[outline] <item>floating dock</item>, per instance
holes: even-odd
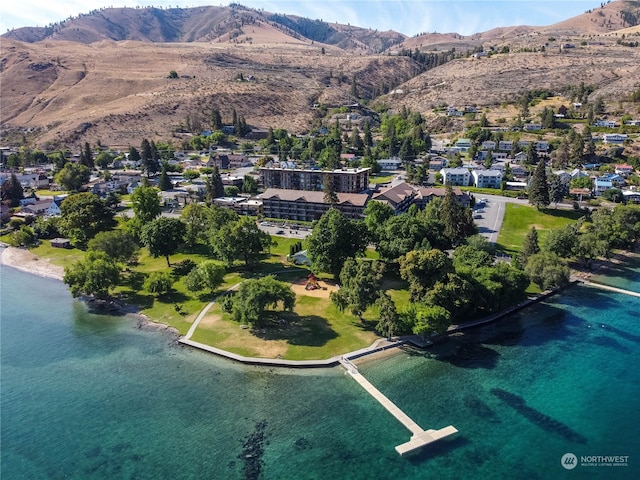
[[[396,450],[401,456],[441,439],[458,432],[456,428],[450,425],[439,430],[424,430],[364,377],[350,360],[343,358],[339,361],[351,376],[372,396],[413,434],[409,441],[395,447]]]

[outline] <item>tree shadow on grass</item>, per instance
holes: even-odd
[[[134,290],[123,290],[120,294],[120,299],[126,303],[130,305],[134,305],[142,309],[147,309],[152,307],[154,302],[154,296],[150,294],[145,294],[140,291]]]
[[[143,289],[143,286],[146,276],[143,272],[131,271],[121,276],[121,284],[128,287],[134,291],[138,291]]]
[[[166,294],[158,296],[156,299],[158,302],[166,304],[174,304],[188,301],[191,298],[183,293],[174,290]]]
[[[259,338],[266,340],[285,340],[292,345],[321,347],[325,345],[329,341],[338,337],[338,335],[331,327],[329,323],[325,318],[315,315],[311,315],[301,316],[295,313],[289,312],[282,313],[274,315],[262,326],[253,328],[252,333]]]

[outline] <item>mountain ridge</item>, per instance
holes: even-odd
[[[360,102],[374,108],[409,108],[429,117],[440,104],[492,107],[512,103],[527,89],[543,88],[556,93],[581,82],[593,84],[594,94],[612,102],[640,87],[640,49],[633,46],[640,31],[626,25],[635,14],[640,19],[640,2],[617,1],[550,27],[502,27],[466,37],[456,34],[426,34],[409,38],[392,31],[384,32],[287,16],[287,26],[274,20],[267,11],[254,16],[243,7],[194,7],[188,16],[184,9],[137,12],[144,9],[126,9],[134,25],[151,15],[146,32],[115,21],[115,16],[93,14],[81,17],[82,22],[60,26],[45,39],[31,42],[14,39],[31,31],[22,29],[4,35],[0,47],[0,80],[2,87],[2,108],[0,112],[0,133],[7,142],[33,141],[41,145],[77,145],[85,141],[122,145],[139,144],[141,137],[182,140],[185,123],[205,126],[214,107],[230,118],[233,109],[256,128],[284,128],[294,133],[305,133],[324,122],[315,106],[340,107]],[[112,38],[98,35],[91,22],[103,24],[108,16]],[[181,42],[150,41],[173,36]],[[472,53],[484,51],[485,58],[473,58]],[[624,26],[624,37],[611,28]],[[178,78],[167,78],[172,70]],[[326,42],[310,39],[301,32]],[[127,35],[134,38],[116,40]]]

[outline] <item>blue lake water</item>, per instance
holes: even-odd
[[[73,300],[62,283],[0,267],[1,310],[0,315],[1,477],[8,479],[341,479],[585,478],[640,479],[640,298],[575,286],[500,323],[456,337],[430,353],[405,351],[360,365],[360,372],[425,429],[454,425],[461,433],[424,449],[419,455],[401,459],[393,448],[409,439],[410,433],[339,368],[303,371],[244,366],[175,344],[175,338],[163,331],[138,327],[131,318],[89,314],[83,304]],[[629,455],[628,466],[582,466],[569,471],[561,467],[560,458],[569,451],[577,456]],[[627,277],[626,287],[639,288]]]

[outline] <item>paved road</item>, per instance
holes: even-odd
[[[482,218],[474,218],[479,230],[479,233],[487,238],[490,242],[495,243],[498,237],[504,217],[506,207],[506,203],[510,203],[524,205],[529,205],[528,199],[521,199],[506,197],[495,195],[490,195],[474,194],[477,204],[481,199],[486,199],[485,205],[481,208],[476,207],[474,210],[474,216],[480,214]],[[567,209],[571,209],[574,207],[570,204],[558,204],[558,208]]]

